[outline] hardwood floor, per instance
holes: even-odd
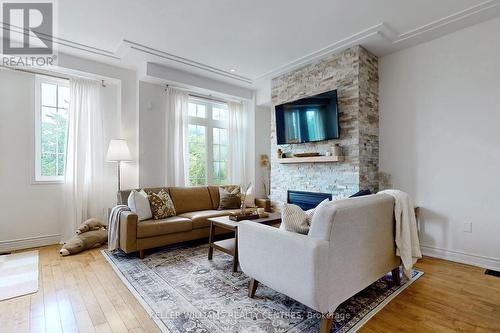
[[[75,256],[61,257],[58,252],[60,246],[39,247],[40,255],[40,288],[37,293],[0,302],[0,332],[46,332],[50,333],[67,332],[159,332],[158,328],[135,298],[114,272],[111,267],[97,249],[81,253]]]
[[[417,263],[416,268],[425,272],[423,276],[416,281],[393,300],[371,319],[359,332],[369,333],[380,332],[500,332],[500,278],[495,277],[484,274],[484,269],[429,257],[425,257]]]
[[[158,328],[146,312],[117,276],[97,248],[74,256],[60,257],[58,253],[59,246],[40,247],[40,289],[37,293],[0,302],[0,332],[159,332]],[[482,269],[474,267],[426,257],[417,264],[417,269],[423,270],[425,274],[386,306],[366,324],[361,328],[360,332],[500,332],[500,278],[484,275]]]

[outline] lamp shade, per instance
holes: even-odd
[[[111,139],[109,145],[107,153],[106,160],[110,162],[131,161],[132,159],[130,151],[126,140],[120,139]]]

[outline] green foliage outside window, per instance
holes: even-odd
[[[205,138],[205,134],[204,127],[201,126],[189,125],[189,139],[188,143],[189,155],[189,186],[205,185],[206,181],[206,168],[205,163],[206,159]]]
[[[66,143],[67,133],[67,114],[63,114],[66,110],[59,109],[59,112],[55,112],[55,109],[47,111],[49,112],[42,111],[41,134],[41,176],[64,176]]]
[[[197,99],[193,99],[188,106],[188,112],[190,119],[190,123],[188,127],[188,132],[189,172],[188,177],[190,186],[213,185],[222,185],[227,184],[228,175],[227,168],[228,156],[227,124],[228,114],[227,105]]]

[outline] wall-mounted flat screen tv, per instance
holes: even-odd
[[[322,141],[339,138],[339,128],[337,98],[337,90],[328,92],[275,106],[277,145]]]

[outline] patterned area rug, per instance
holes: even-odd
[[[207,260],[208,246],[199,244],[163,248],[151,253],[142,261],[134,255],[127,255],[121,252],[112,253],[105,250],[101,251],[117,273],[159,326],[165,332],[315,332],[319,331],[320,314],[305,306],[263,285],[259,286],[254,300],[247,297],[249,278],[243,272],[231,273],[232,257],[216,250],[212,261]],[[345,302],[337,309],[332,332],[354,332],[399,293],[424,273],[414,270],[412,279],[399,286],[392,286],[390,275],[379,280]]]

